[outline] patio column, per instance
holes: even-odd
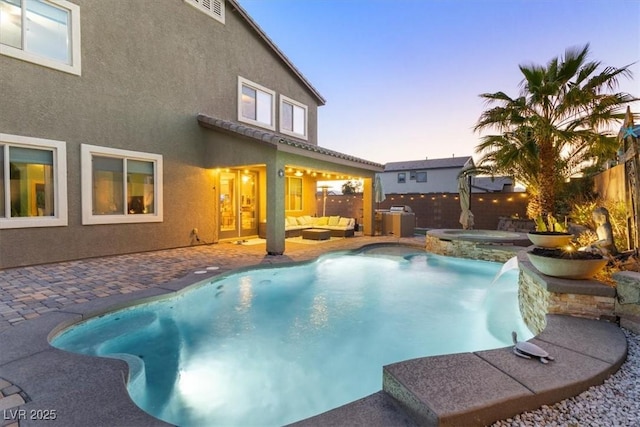
[[[280,255],[284,253],[285,247],[285,179],[284,175],[285,167],[284,161],[280,156],[276,156],[275,161],[267,163],[267,199],[266,250],[269,255]]]
[[[373,186],[373,178],[364,178],[363,187],[363,231],[363,235],[372,236],[374,235],[375,214]]]

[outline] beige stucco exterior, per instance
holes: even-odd
[[[238,122],[238,77],[247,79],[308,106],[308,137],[305,144],[317,145],[317,110],[325,101],[310,84],[255,27],[244,11],[231,1],[226,1],[226,17],[224,25],[180,0],[71,0],[80,7],[82,75],[74,75],[0,54],[0,133],[61,141],[66,144],[68,222],[67,226],[0,229],[0,268],[193,245],[192,230],[197,227],[202,242],[218,242],[217,169],[222,168],[243,168],[250,166],[259,173],[260,189],[259,216],[269,222],[267,251],[277,253],[284,251],[284,186],[276,172],[291,165],[337,172],[367,178],[381,169],[380,165],[355,159],[344,160],[329,153],[320,154],[285,144],[268,144],[245,135],[203,126],[198,120],[199,114],[231,122]],[[82,225],[82,204],[80,151],[82,143],[163,155],[163,222],[131,224]],[[309,198],[314,179],[305,177],[305,195]]]

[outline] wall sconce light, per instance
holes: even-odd
[[[285,173],[283,169],[279,169],[277,173],[279,174],[277,175],[281,178],[284,177]]]

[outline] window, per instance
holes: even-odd
[[[289,135],[306,140],[307,138],[307,117],[308,107],[282,95],[280,97],[280,132]]]
[[[0,53],[9,56],[77,75],[81,75],[80,52],[80,12],[78,6],[65,0],[0,0]]]
[[[194,7],[224,24],[225,22],[225,4],[224,0],[185,0],[186,3]]]
[[[151,222],[163,222],[162,197],[162,156],[160,155],[100,147],[83,144],[81,148],[82,198],[82,217],[84,225],[97,224]]]
[[[416,171],[412,171],[414,170],[410,171],[410,180],[416,180]]]
[[[238,90],[238,115],[239,121],[245,122],[272,130],[275,130],[274,118],[275,104],[275,92],[241,77],[239,77]]]
[[[404,172],[397,174],[397,182],[400,183],[405,183],[406,181],[406,173]]]
[[[427,182],[427,171],[419,171],[417,172],[416,173],[416,182]]]
[[[287,177],[285,184],[285,210],[291,210],[302,211],[302,178],[296,177]]]
[[[57,226],[67,226],[66,152],[65,142],[3,134],[0,134],[0,229]]]

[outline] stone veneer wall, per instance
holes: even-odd
[[[614,318],[615,297],[611,296],[580,294],[576,293],[554,292],[548,290],[549,284],[546,280],[531,271],[528,266],[521,264],[519,280],[519,306],[525,322],[534,334],[540,334],[546,325],[546,314],[559,314],[596,319],[610,319]]]
[[[620,317],[620,325],[640,334],[640,273],[628,271],[614,273],[613,277],[616,282],[617,294],[617,298],[615,304],[615,314]]]
[[[541,286],[528,274],[521,269],[519,275],[519,290],[518,294],[519,306],[521,313],[526,324],[533,333],[537,335],[543,331],[546,325],[546,313],[548,312],[549,300],[549,293],[545,288]]]
[[[436,237],[427,235],[425,246],[426,251],[441,255],[480,260],[499,262],[505,262],[517,255],[517,251],[522,250],[522,247],[507,245],[500,245],[484,244],[476,242],[460,240],[442,240]]]
[[[535,222],[530,219],[519,218],[505,217],[500,217],[498,223],[497,230],[515,232],[522,232],[526,233],[535,230]]]

